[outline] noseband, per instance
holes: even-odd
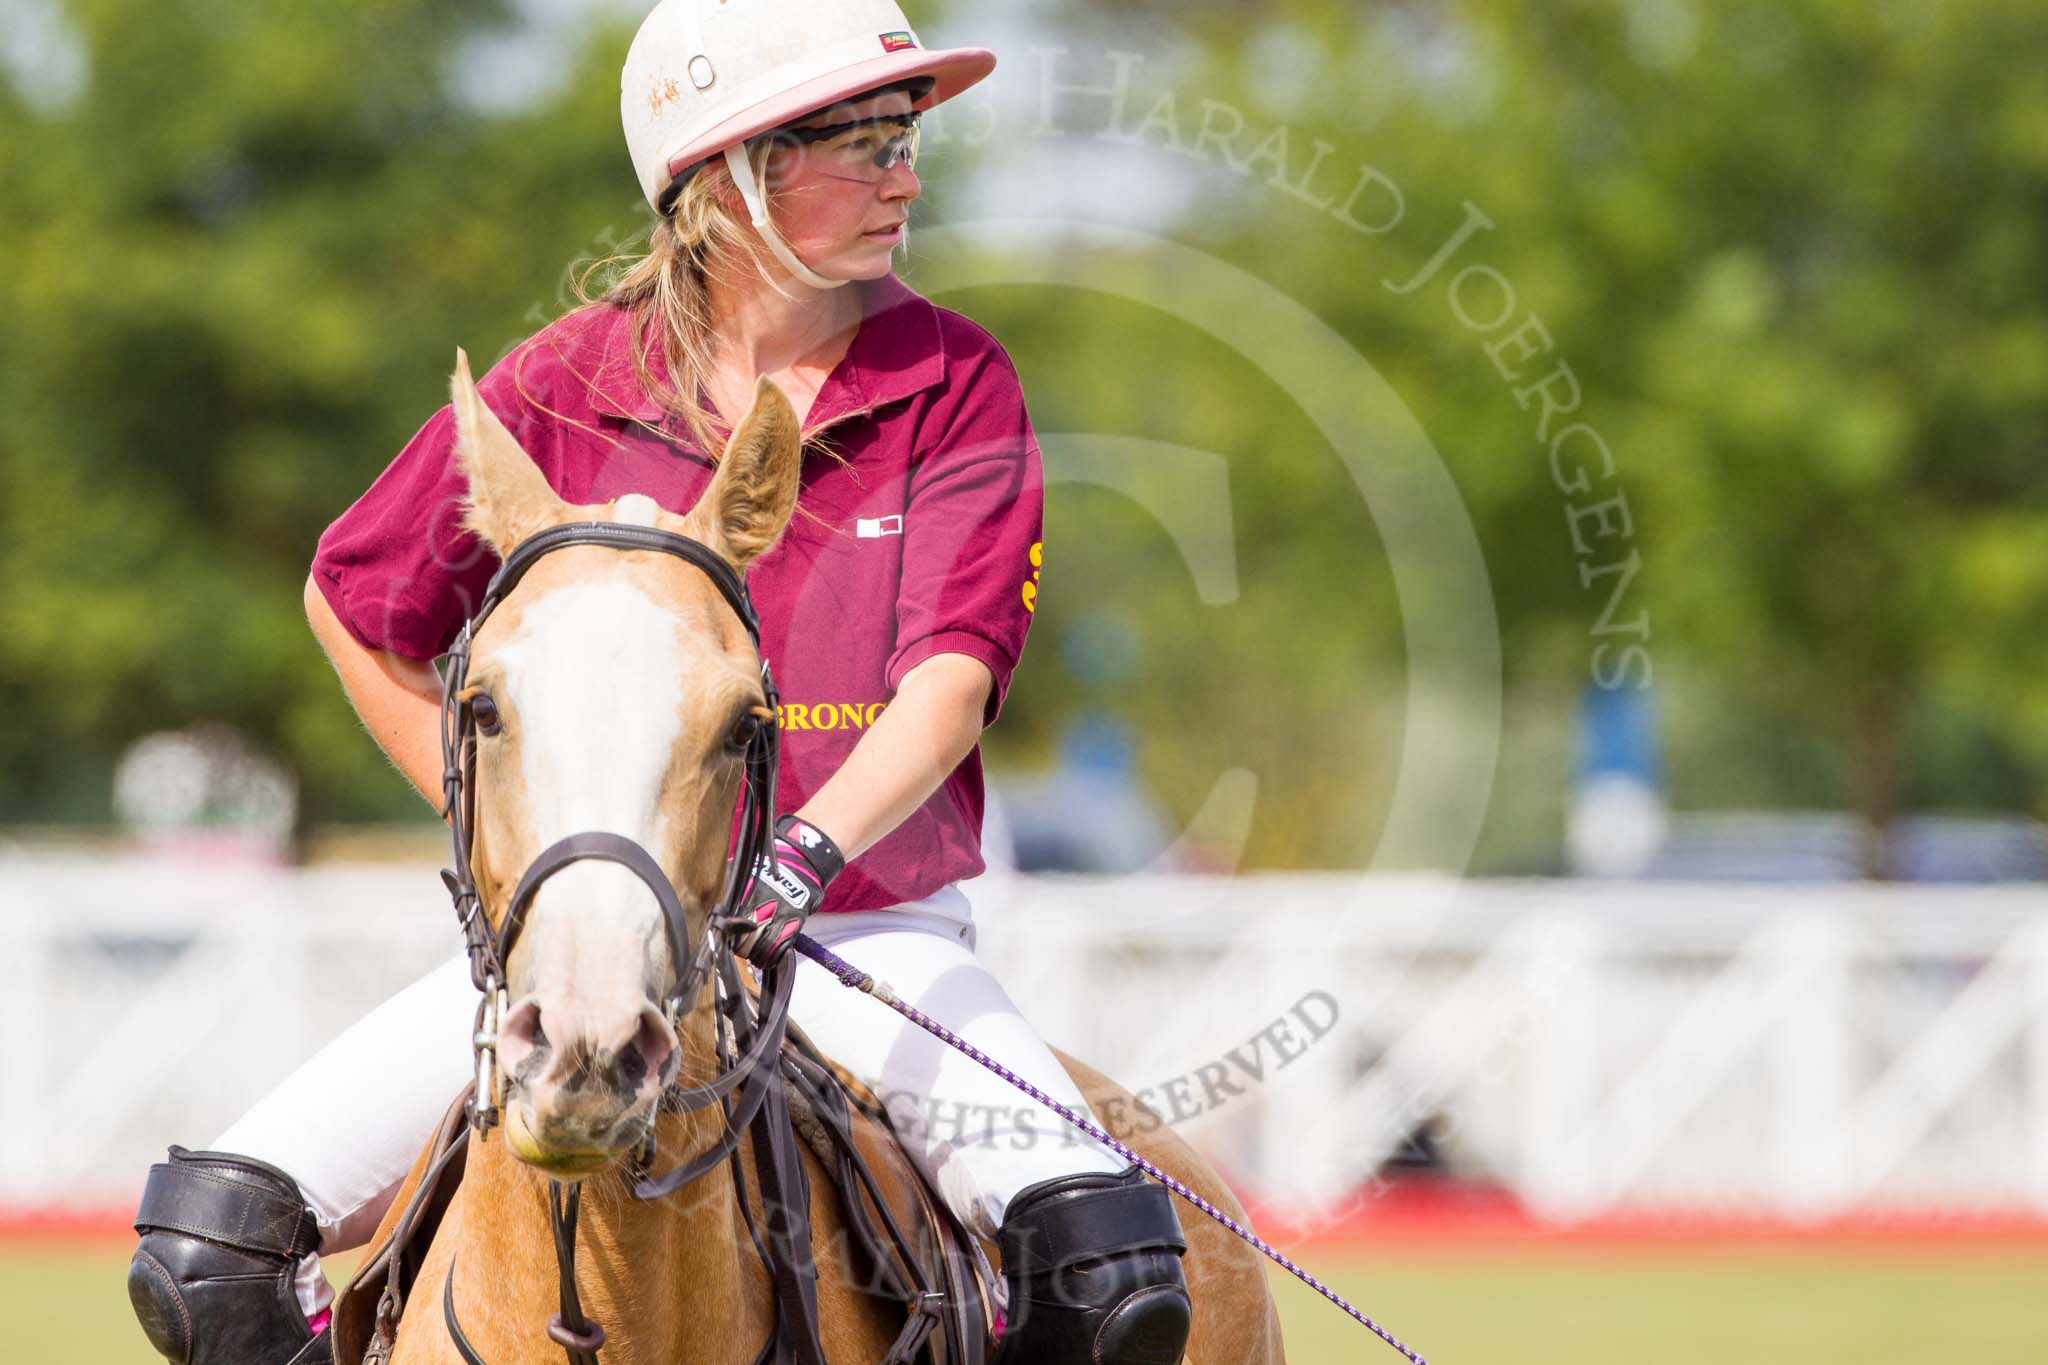
[[[538,559],[555,550],[578,545],[669,554],[695,565],[712,581],[759,649],[761,627],[742,578],[725,559],[695,539],[654,528],[605,522],[563,524],[537,533],[514,547],[488,584],[481,603],[451,646],[443,686],[441,723],[446,811],[452,835],[453,867],[442,873],[465,937],[473,984],[482,992],[473,1038],[478,1084],[470,1119],[481,1137],[501,1119],[496,1060],[499,1026],[509,1005],[507,964],[534,897],[548,877],[575,862],[593,859],[622,865],[648,887],[661,909],[677,983],[663,1004],[670,1027],[678,1029],[712,969],[715,935],[707,933],[693,955],[683,901],[652,855],[632,840],[608,831],[588,831],[569,835],[544,848],[522,876],[495,931],[483,909],[472,866],[476,795],[476,726],[472,700],[464,696],[473,641],[480,628]],[[749,872],[758,856],[772,855],[778,747],[777,693],[765,658],[759,671],[770,718],[752,735],[745,750],[738,848],[728,867],[716,918],[738,915]],[[760,1058],[750,1057],[712,1083],[688,1090],[673,1107],[696,1107],[727,1095]],[[787,986],[775,993],[786,1004]]]

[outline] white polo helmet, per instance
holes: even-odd
[[[920,76],[931,79],[931,90],[912,103],[917,111],[932,108],[986,78],[997,62],[993,52],[978,48],[925,50],[895,0],[662,0],[643,22],[629,50],[621,77],[621,112],[627,144],[645,196],[660,213],[664,194],[679,173],[723,151],[759,232],[783,264],[808,283],[823,288],[849,283],[820,276],[799,261],[767,218],[766,205],[742,151],[744,140],[870,90]]]

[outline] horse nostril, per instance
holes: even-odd
[[[549,1040],[542,1025],[541,1008],[537,1000],[529,998],[520,1002],[500,1023],[500,1045],[502,1050],[508,1043],[515,1054],[540,1053],[548,1048]]]
[[[636,1091],[645,1078],[649,1069],[647,1062],[636,1043],[629,1043],[617,1057],[617,1070],[621,1085]]]
[[[644,1007],[640,1013],[638,1026],[632,1039],[620,1053],[618,1065],[622,1082],[636,1091],[652,1073],[664,1086],[670,1079],[669,1068],[675,1056],[676,1040],[665,1019],[659,1011],[651,1007]]]

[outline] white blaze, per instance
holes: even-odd
[[[630,838],[659,858],[659,798],[681,726],[680,688],[686,665],[675,616],[632,584],[616,581],[571,584],[549,592],[526,609],[515,636],[494,654],[520,735],[524,792],[537,851],[572,833],[603,830]],[[532,990],[544,995],[550,1013],[614,1012],[641,993],[648,960],[666,958],[662,915],[651,891],[628,868],[588,859],[550,875],[535,898],[523,938],[531,941]]]

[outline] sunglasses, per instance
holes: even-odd
[[[921,111],[855,120],[818,127],[777,128],[752,141],[770,143],[782,158],[781,175],[789,177],[806,168],[834,177],[871,183],[881,180],[895,165],[915,166]],[[777,169],[771,162],[771,174]]]
[[[791,156],[782,158],[781,177],[788,178],[806,168],[803,162],[829,176],[871,183],[879,181],[897,162],[914,167],[918,144],[918,127],[922,110],[907,114],[887,115],[812,128],[779,127],[749,140],[749,145],[766,142]],[[658,200],[658,211],[664,216],[671,214],[684,186],[712,160],[708,157],[679,172]]]

